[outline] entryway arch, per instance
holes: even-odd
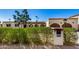
[[[54,23],[49,26],[51,27],[60,27],[60,25],[56,23]]]
[[[73,26],[69,23],[65,23],[61,26],[64,27],[71,27]]]

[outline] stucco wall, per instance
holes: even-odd
[[[78,18],[68,18],[67,21],[64,21],[64,19],[53,19],[49,20],[49,28],[51,24],[55,23],[59,24],[62,29],[62,26],[65,22],[71,24],[73,28],[78,28]]]
[[[56,20],[58,19],[54,20],[49,20],[49,26],[54,23],[55,23],[59,24],[62,29],[63,19],[59,20],[60,19]]]
[[[78,19],[76,18],[71,19],[73,18],[71,18],[67,20],[67,23],[71,24],[73,28],[78,28]]]
[[[54,45],[63,45],[63,40],[64,42],[63,37],[63,31],[61,31],[61,35],[62,36],[58,37],[57,36],[56,30],[53,30],[53,33],[54,37],[53,35],[54,39]]]

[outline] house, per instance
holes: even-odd
[[[17,22],[11,21],[4,21],[1,23],[0,21],[0,27],[12,27],[13,28],[22,27],[26,28],[27,27],[47,27],[56,28],[60,27],[58,28],[70,27],[78,29],[76,28],[78,28],[79,14],[73,16],[71,16],[68,18],[49,18],[47,22],[27,22],[26,24],[22,24]]]
[[[0,24],[0,27],[9,27],[16,28],[20,27],[21,28],[34,27],[45,27],[46,25],[46,23],[44,22],[28,22],[24,24],[12,21],[4,21],[2,22],[4,23]]]
[[[0,21],[0,27],[6,27],[19,28],[17,27],[21,28],[34,27],[50,27],[52,30],[53,35],[54,39],[54,45],[63,45],[64,38],[63,33],[63,28],[74,28],[78,29],[79,27],[78,23],[79,25],[78,21],[79,23],[79,14],[76,15],[72,16],[71,16],[68,18],[49,18],[47,22],[28,22],[24,24],[12,21],[4,21],[1,23]]]
[[[63,32],[63,28],[74,28],[78,29],[79,28],[78,24],[79,20],[79,14],[77,15],[75,15],[68,18],[49,18],[49,20],[47,22],[46,26],[51,28],[53,32],[51,33],[53,33],[54,41],[54,45],[63,45],[64,39]],[[79,37],[78,40],[79,42]],[[79,43],[78,42],[78,44],[79,44]]]
[[[76,28],[77,30],[78,26],[78,18],[74,18],[70,17],[72,18],[65,18],[67,19],[61,18],[49,18],[48,23],[48,27],[50,27],[57,28],[55,27],[59,28],[57,27],[61,28],[65,28],[64,27],[66,28],[67,27],[71,28],[69,27],[74,28]]]

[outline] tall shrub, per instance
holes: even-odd
[[[51,43],[48,41],[52,41],[50,40],[52,33],[50,28],[42,27],[34,27],[32,28],[0,28],[0,43],[1,43],[5,44],[3,43],[10,44],[32,44],[36,45],[47,44],[47,42]]]
[[[42,44],[42,40],[40,40],[40,38],[39,34],[37,30],[37,28],[30,28],[26,29],[28,37],[28,38],[31,42],[32,43],[38,45],[38,44]]]
[[[64,28],[64,44],[67,45],[71,45],[75,44],[77,40],[76,35],[75,29],[76,30],[77,29],[71,28]]]

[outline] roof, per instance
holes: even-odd
[[[40,24],[47,24],[44,22],[26,22],[28,23],[37,24],[35,23]],[[17,23],[19,22],[9,21],[3,21],[3,23]]]
[[[68,18],[68,20],[78,20],[78,18]]]
[[[49,20],[64,20],[64,18],[49,18]]]
[[[78,18],[49,18],[49,20],[65,20],[63,19],[72,20],[78,20]]]
[[[35,23],[40,24],[46,24],[46,22],[26,22],[28,23],[37,24]]]
[[[70,16],[69,18],[77,16],[79,16],[79,14],[75,14],[77,15]]]
[[[19,22],[11,21],[3,21],[3,23],[17,23]]]

